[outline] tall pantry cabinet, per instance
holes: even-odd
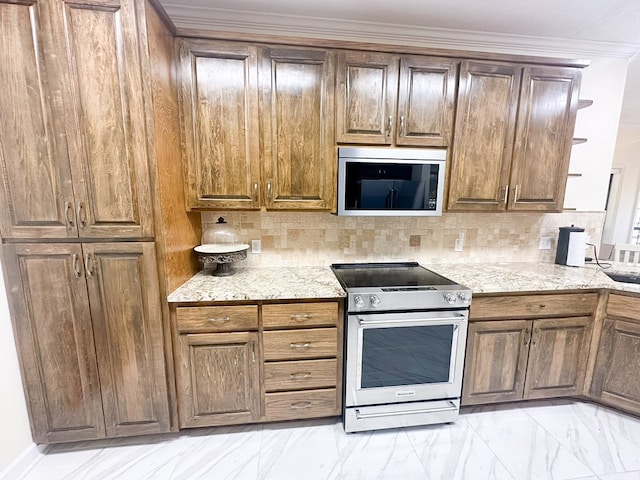
[[[164,432],[172,429],[170,402],[172,375],[166,337],[166,316],[162,298],[166,287],[159,282],[158,265],[165,267],[161,252],[165,247],[153,224],[163,222],[151,202],[158,192],[155,173],[158,147],[154,142],[153,76],[145,68],[152,63],[147,37],[154,34],[145,21],[145,12],[151,10],[141,0],[37,0],[30,2],[0,2],[0,84],[6,86],[0,92],[0,198],[4,205],[0,212],[0,231],[8,297],[34,441],[45,443]]]

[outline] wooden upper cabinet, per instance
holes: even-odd
[[[5,264],[9,280],[7,287],[8,297],[23,379],[33,438],[38,443],[46,443],[84,440],[105,437],[105,432],[95,349],[88,296],[84,273],[81,244],[8,244],[3,247]]]
[[[99,369],[106,433],[108,437],[169,432],[169,411],[165,371],[160,303],[154,245],[150,242],[133,242],[129,243],[101,243],[83,244],[84,260]]]
[[[274,49],[261,49],[259,72],[261,114],[260,118],[263,137],[262,155],[263,161],[262,184],[264,188],[264,203],[267,209],[312,209],[329,210],[333,208],[334,201],[336,156],[334,145],[334,83],[335,69],[334,54],[323,50]]]
[[[506,208],[520,84],[521,68],[516,65],[465,61],[461,62],[455,132],[450,164],[450,183],[448,197],[448,210],[467,210],[500,211]]]
[[[0,94],[0,133],[2,194],[8,208],[1,213],[2,235],[7,238],[124,237],[147,237],[153,234],[150,192],[137,31],[133,0],[71,3],[41,0],[37,2],[0,3],[2,22],[0,57],[3,65],[0,80],[5,87]]]
[[[183,162],[185,167],[187,208],[259,208],[259,181],[260,183],[257,71],[257,47],[245,44],[209,41],[179,40],[179,96],[181,107],[181,124],[183,143]]]
[[[510,64],[471,61],[461,63],[455,134],[453,145],[447,209],[451,211],[500,211],[505,210],[562,211],[581,75],[580,69],[557,67],[526,67]]]
[[[558,211],[563,207],[565,190],[578,102],[578,97],[581,78],[581,71],[577,69],[554,67],[525,67],[523,72],[522,89],[516,131],[510,184],[512,188],[509,209],[518,210]]]
[[[403,56],[400,60],[400,71],[397,116],[399,123],[396,129],[396,144],[410,146],[450,146],[453,125],[458,61],[450,59],[416,56]]]
[[[454,113],[457,68],[458,60],[421,56],[400,56],[381,53],[353,52],[339,52],[337,66],[336,121],[337,143],[344,143],[419,146],[446,146],[450,144]]]
[[[142,96],[142,82],[134,0],[86,0],[80,3],[57,2],[61,9],[64,41],[70,55],[69,62],[70,78],[68,95],[70,113],[67,117],[67,129],[76,203],[76,218],[80,237],[145,237],[153,235],[150,181],[146,147],[145,111]]]
[[[346,51],[338,54],[336,81],[337,88],[336,103],[336,141],[340,143],[391,144],[395,136],[395,122],[398,82],[398,57],[381,53],[357,52]]]
[[[58,56],[62,49],[52,34],[48,1],[0,3],[0,86],[0,160],[0,200],[3,206],[0,210],[0,232],[4,238],[36,238],[77,236],[74,213],[75,207],[64,125],[64,111],[61,98],[61,84],[64,72],[64,64]]]

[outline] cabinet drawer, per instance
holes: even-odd
[[[237,331],[258,330],[258,307],[254,305],[247,306],[221,306],[199,307],[179,307],[176,310],[178,332],[214,332]]]
[[[611,294],[608,299],[607,308],[607,314],[614,316],[626,317],[631,319],[640,320],[640,298],[635,297]]]
[[[292,330],[263,332],[263,338],[264,356],[265,360],[281,360],[298,359],[336,356],[337,350],[337,328],[322,328],[318,329]]]
[[[530,295],[495,297],[474,297],[471,305],[470,320],[489,318],[515,318],[538,317],[562,315],[591,315],[595,310],[597,303],[597,294],[593,293],[583,294],[546,295]]]
[[[337,380],[337,359],[325,359],[322,360],[284,361],[286,362],[265,363],[264,370],[265,387],[266,391],[291,390],[295,390],[326,387],[335,387]]]
[[[318,326],[333,326],[337,325],[338,311],[338,302],[325,302],[323,303],[305,303],[283,304],[263,305],[262,309],[263,319],[263,325],[265,329],[278,328],[292,328]]]
[[[332,416],[340,414],[335,388],[330,389],[312,390],[296,392],[267,393],[265,396],[265,417],[269,420],[280,420]]]

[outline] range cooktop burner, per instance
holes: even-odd
[[[339,279],[346,288],[374,287],[380,287],[387,291],[393,291],[392,288],[408,287],[426,287],[450,285],[456,285],[454,282],[421,266],[415,262],[405,262],[401,263],[369,263],[347,264],[333,264],[332,268]]]

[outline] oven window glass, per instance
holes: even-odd
[[[409,164],[383,163],[350,162],[346,163],[345,210],[387,210],[391,209],[408,210],[437,210],[437,198],[438,176],[440,164],[413,163]]]
[[[363,329],[362,355],[361,388],[369,388],[449,382],[454,330],[454,325],[437,325],[429,326]]]

